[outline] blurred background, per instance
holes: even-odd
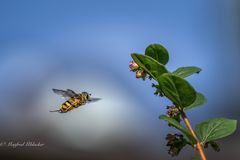
[[[165,107],[170,102],[153,95],[154,90],[151,86],[151,82],[138,80],[133,73],[129,71],[128,64],[131,59],[130,54],[134,52],[143,53],[146,47],[152,43],[160,43],[168,49],[170,56],[170,60],[167,67],[172,71],[179,67],[195,65],[204,70],[198,75],[194,75],[188,78],[197,91],[203,92],[208,99],[207,104],[187,113],[193,125],[209,118],[218,117],[225,117],[240,120],[240,88],[238,84],[240,80],[240,2],[236,0],[210,0],[192,1],[188,0],[178,1],[168,0],[116,1],[104,0],[100,1],[86,0],[71,1],[63,0],[38,0],[28,1],[0,0],[0,110],[0,158],[5,160],[20,159],[45,159],[56,158],[61,159],[110,160],[147,160],[172,159],[167,153],[165,137],[167,133],[176,133],[177,131],[168,127],[166,123],[158,119],[158,115],[166,113]],[[88,91],[95,97],[102,98],[101,101],[85,105],[66,114],[52,113],[48,111],[57,109],[65,101],[52,92],[52,88],[66,89],[70,88],[77,92]],[[206,151],[208,159],[239,159],[240,135],[238,130],[234,135],[219,141],[221,152],[216,154],[211,148]],[[41,147],[8,147],[3,144],[8,142],[19,143],[30,142],[45,144]],[[187,146],[176,159],[189,159],[199,155]]]

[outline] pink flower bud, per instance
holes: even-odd
[[[129,64],[130,69],[132,70],[130,71],[135,71],[139,68],[138,64],[133,61],[132,60]]]
[[[146,75],[144,70],[140,70],[136,72],[136,78],[140,78],[145,76]]]

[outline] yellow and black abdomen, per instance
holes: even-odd
[[[61,105],[60,112],[64,113],[69,111],[73,109],[74,108],[76,108],[80,106],[81,105],[85,104],[87,100],[86,96],[80,94],[78,97],[75,97],[71,98],[65,102]]]
[[[81,102],[79,98],[75,97],[73,98],[72,98],[68,100],[70,102],[68,103],[72,103],[70,104],[75,108],[76,108],[81,105]]]
[[[67,112],[73,109],[73,105],[71,104],[69,100],[65,102],[61,105],[60,111],[63,112]]]

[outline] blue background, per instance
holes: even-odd
[[[171,131],[164,122],[158,120],[158,116],[166,112],[165,107],[169,102],[165,99],[161,99],[153,95],[154,90],[150,87],[151,83],[135,79],[135,75],[129,71],[128,64],[131,59],[130,54],[134,52],[143,53],[146,47],[152,43],[159,43],[165,46],[170,54],[170,60],[167,67],[172,71],[181,66],[198,66],[204,70],[198,75],[194,75],[188,78],[194,87],[208,98],[208,103],[188,113],[191,122],[195,124],[209,118],[216,117],[224,117],[239,119],[240,113],[239,105],[240,101],[240,89],[238,83],[240,79],[240,29],[240,3],[236,0],[227,0],[175,1],[171,0],[125,1],[92,1],[88,0],[70,1],[7,1],[1,0],[0,5],[0,98],[1,102],[0,109],[1,141],[40,141],[46,145],[41,148],[27,148],[13,149],[9,147],[1,147],[0,152],[9,159],[38,157],[40,159],[44,158],[57,157],[74,159],[78,158],[91,159],[172,159],[167,154],[165,135]],[[97,97],[102,97],[101,101],[89,105],[65,115],[49,114],[49,110],[55,109],[64,101],[52,93],[51,88],[70,88],[79,92],[85,90],[90,92]],[[219,142],[223,151],[215,153],[210,149],[206,152],[208,157],[222,159],[229,157],[237,160],[240,145],[238,131],[234,135]],[[180,158],[186,159],[196,155],[189,146],[180,154]]]

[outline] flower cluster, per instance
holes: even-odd
[[[136,78],[141,78],[145,79],[146,75],[146,72],[142,69],[140,68],[136,62],[132,61],[129,63],[129,67],[131,71],[136,72]]]
[[[168,109],[166,114],[171,118],[175,119],[176,120],[179,122],[181,121],[180,114],[180,113],[179,109],[175,106],[167,106],[167,110]]]
[[[178,134],[167,134],[166,139],[168,142],[167,141],[167,146],[170,147],[168,151],[168,155],[169,154],[172,156],[177,156],[185,145],[188,144],[187,140],[182,136],[184,135]]]
[[[209,143],[210,145],[213,149],[214,151],[219,152],[220,151],[220,147],[219,146],[216,142],[212,141],[208,142],[204,144],[204,148],[208,148]]]

